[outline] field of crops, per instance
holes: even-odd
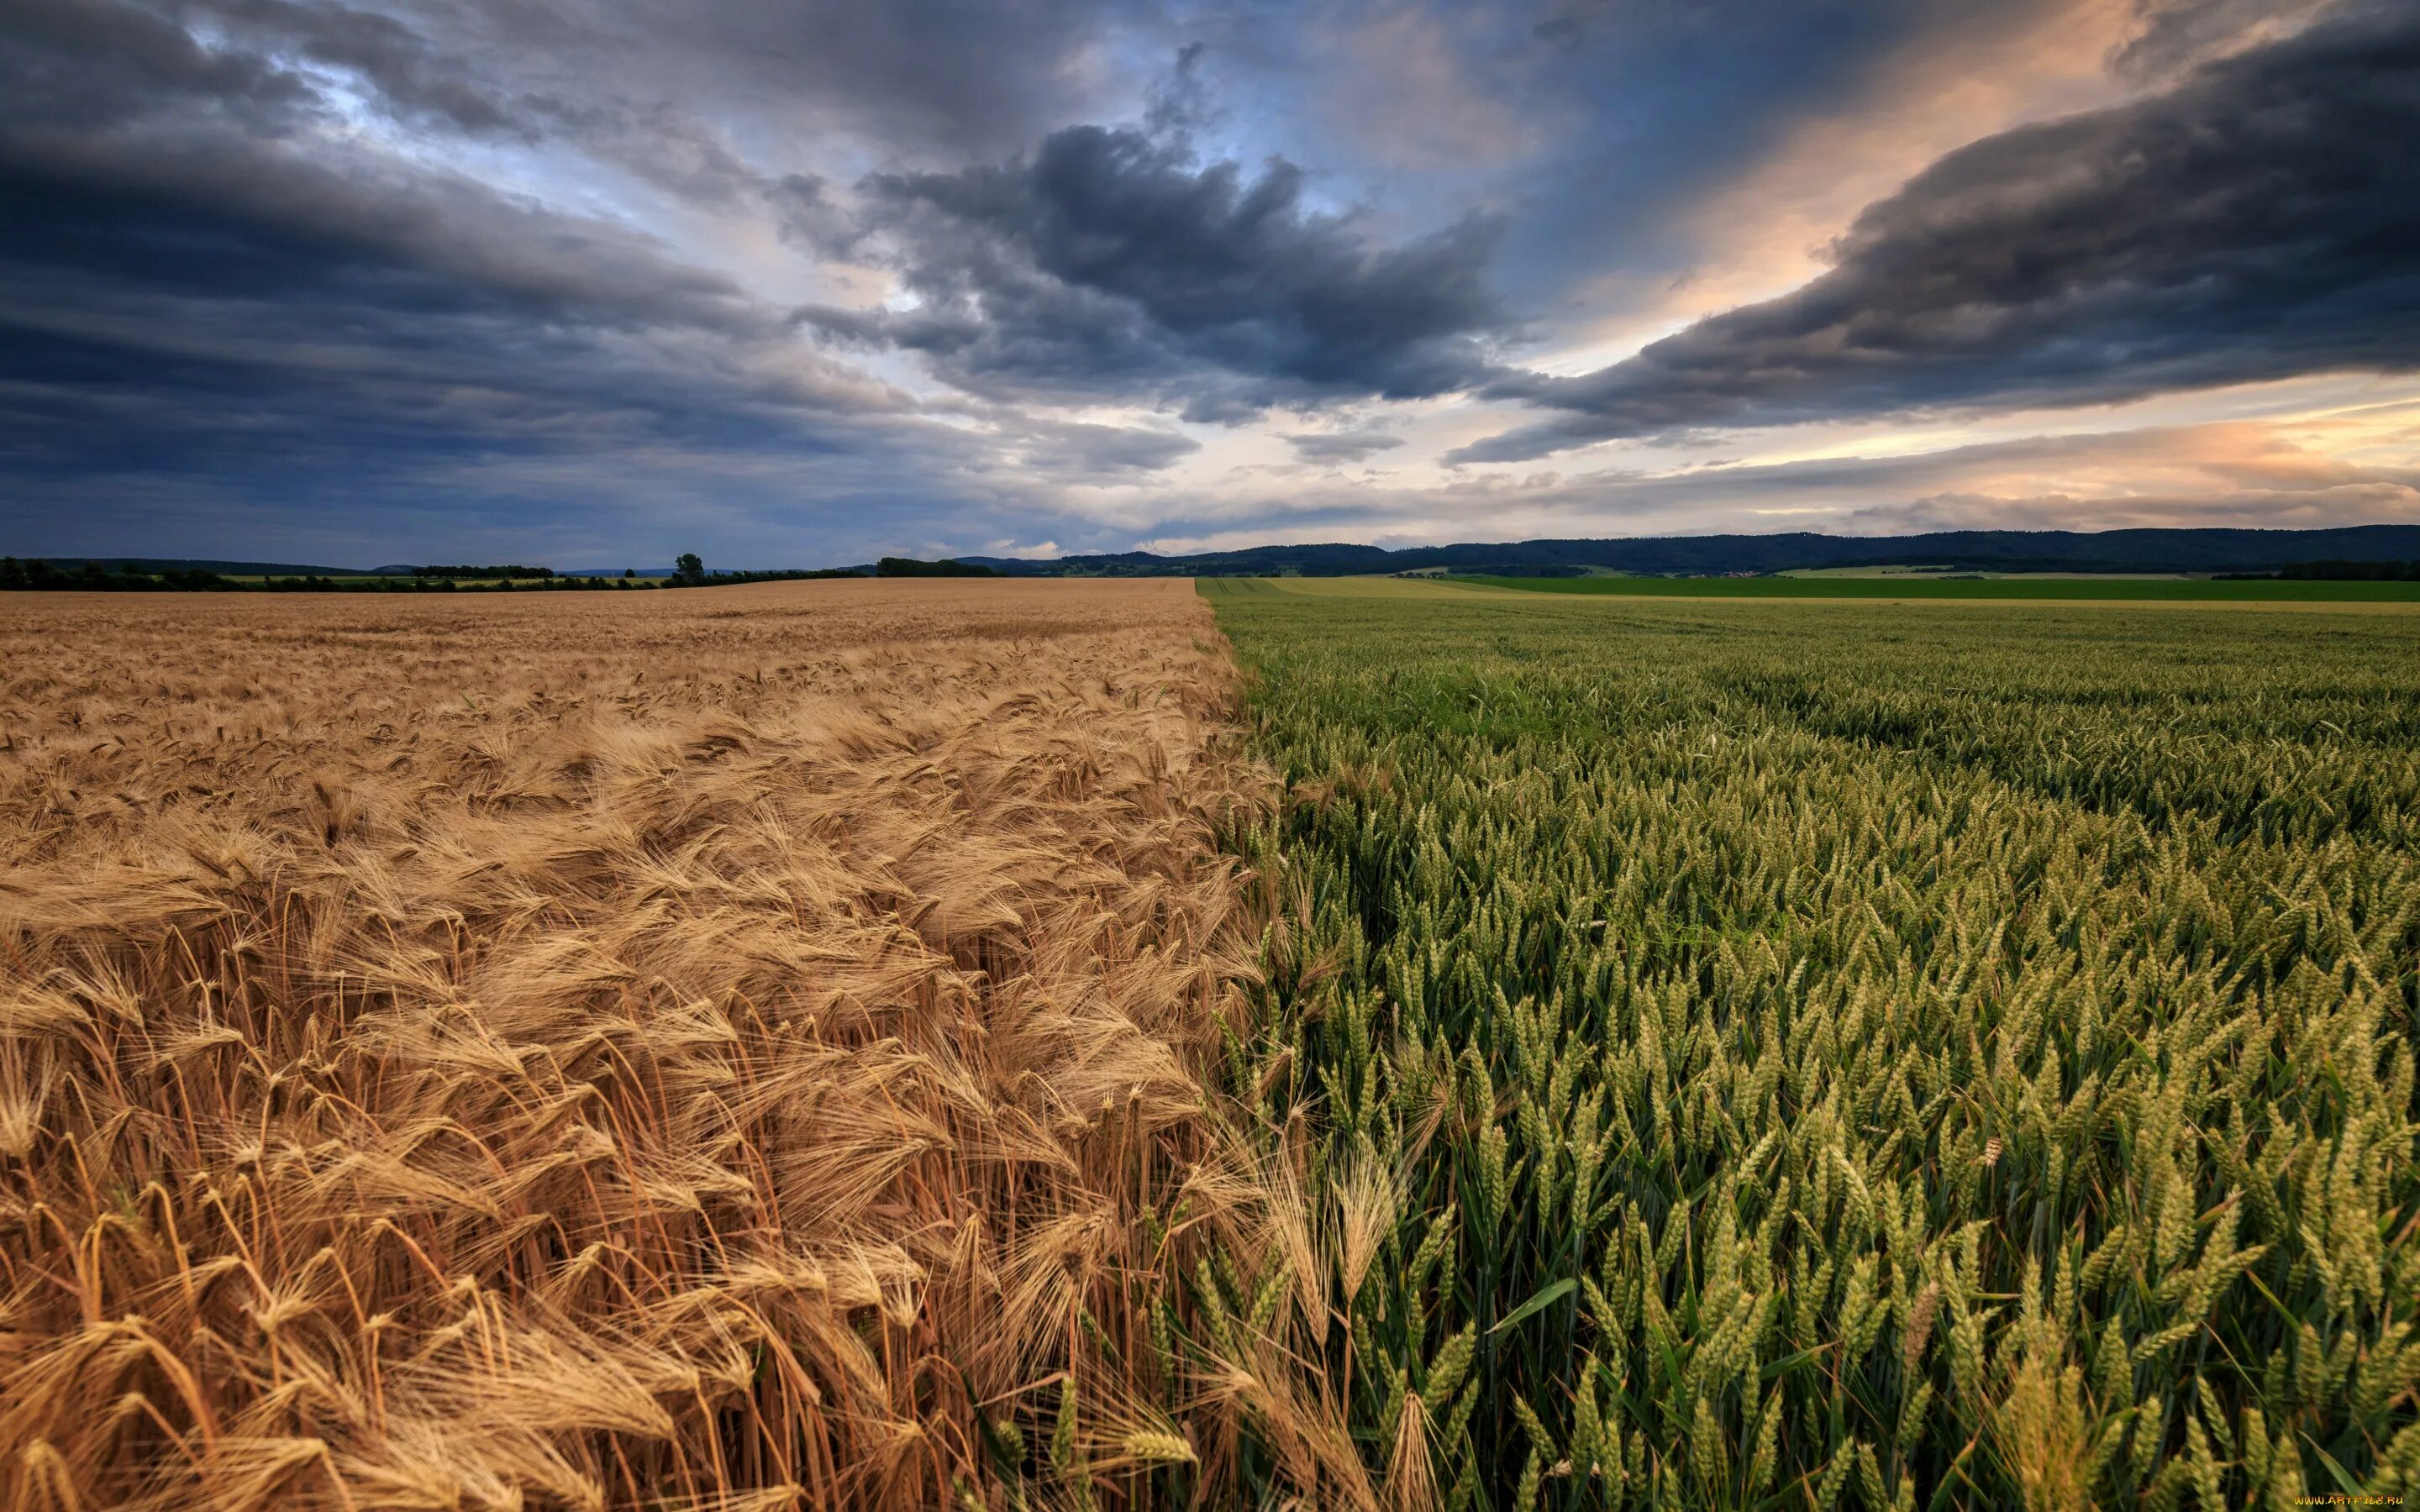
[[[1280,1190],[1304,1193],[1264,1265],[1200,1274],[1193,1292],[1220,1338],[1262,1330],[1302,1365],[1296,1396],[1342,1416],[1367,1482],[1403,1505],[1747,1508],[2288,1506],[2307,1492],[2401,1496],[2420,1487],[2420,1201],[2412,1057],[2420,998],[2420,617],[2397,609],[1669,602],[1407,584],[1202,583],[1249,671],[1255,747],[1289,785],[1282,818],[1237,836],[1270,904],[1256,1021],[1232,1037],[1227,1073]],[[1240,1450],[1247,1489],[1319,1474],[1282,1426]],[[1350,1466],[1330,1467],[1327,1502],[1366,1500]]]
[[[0,1506],[31,1510],[1030,1508],[2216,1508],[2420,1485],[2420,1218],[2412,1050],[2420,979],[2420,614],[2394,605],[1724,602],[1345,581],[833,581],[660,593],[396,597],[23,594],[0,608]]]

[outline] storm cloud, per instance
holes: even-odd
[[[1430,234],[1391,245],[1374,244],[1352,216],[1310,208],[1303,169],[1276,158],[1249,176],[1233,161],[1195,163],[1182,139],[1086,125],[1051,133],[1029,160],[943,174],[878,175],[864,182],[871,223],[897,243],[906,284],[921,301],[910,313],[811,310],[807,321],[829,332],[920,352],[953,384],[991,395],[1019,390],[1076,394],[1145,392],[1202,420],[1239,419],[1271,405],[1349,397],[1419,398],[1472,387],[1493,371],[1485,342],[1510,324],[1485,276],[1500,224],[1473,214]]]
[[[1712,316],[1607,368],[1578,378],[1523,377],[1496,384],[1491,393],[1570,412],[1461,449],[1455,461],[1512,461],[1610,439],[1986,404],[2014,408],[2109,404],[2163,392],[2345,370],[2410,371],[2420,360],[2420,190],[2410,146],[2420,133],[2420,11],[2395,6],[2347,15],[2203,66],[2176,87],[2129,104],[2022,128],[1954,151],[1861,215],[1837,244],[1832,270],[1789,296]]]
[[[877,380],[826,362],[787,336],[779,310],[637,228],[501,192],[469,175],[327,137],[328,83],[262,39],[230,29],[209,47],[163,16],[129,6],[18,10],[0,57],[0,460],[15,497],[144,529],[165,501],[256,518],[263,509],[392,510],[457,521],[436,529],[457,537],[502,501],[463,478],[464,464],[613,452],[829,455],[899,419],[907,401]],[[257,7],[290,31],[343,40],[365,66],[404,76],[428,52],[378,21]],[[444,112],[457,124],[491,125],[464,96]],[[954,450],[943,433],[922,444],[937,459]]]

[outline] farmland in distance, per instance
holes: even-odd
[[[1263,1143],[1314,1193],[1284,1342],[1341,1400],[1373,1476],[1454,1507],[2288,1507],[2304,1494],[2419,1488],[2414,1010],[2420,999],[2420,617],[2390,606],[1737,603],[1625,598],[1622,579],[1537,594],[1488,587],[1204,580],[1249,676],[1254,747],[1287,785],[1281,816],[1235,839],[1273,896],[1256,1034],[1231,1048],[1229,1080]]]

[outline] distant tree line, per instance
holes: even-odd
[[[949,559],[931,561],[884,556],[869,570],[863,567],[800,570],[708,571],[696,553],[681,553],[665,587],[704,587],[762,581],[866,578],[965,578],[1000,576],[989,566]]]
[[[982,564],[963,563],[953,559],[929,562],[905,558],[885,556],[876,563],[876,576],[886,578],[964,578],[999,576],[992,568]]]
[[[867,575],[861,569],[776,569],[708,572],[697,553],[682,553],[676,560],[673,573],[663,585],[676,588],[720,586],[763,581],[805,580],[842,578],[861,578]]]
[[[2230,580],[2286,579],[2298,579],[2383,581],[2420,581],[2420,560],[2401,562],[2388,561],[2370,562],[2333,560],[2287,564],[2272,573],[2232,573],[2220,576]]]
[[[53,567],[46,560],[36,559],[24,562],[10,556],[0,558],[0,591],[46,590],[120,591],[132,590],[166,591],[222,591],[244,586],[211,572],[170,569],[156,575],[115,574],[98,563],[88,562],[72,570]]]
[[[0,591],[405,593],[571,592],[721,586],[768,581],[882,578],[965,578],[999,576],[992,568],[977,563],[884,557],[872,568],[708,571],[696,553],[682,553],[667,579],[640,579],[628,568],[618,578],[565,576],[551,568],[513,564],[480,566],[432,565],[411,567],[410,577],[381,576],[334,577],[318,574],[267,576],[256,581],[241,580],[205,569],[113,570],[103,563],[87,561],[71,567],[55,566],[42,559],[0,558]]]
[[[549,573],[519,587],[507,578],[491,582],[466,582],[448,577],[416,574],[409,579],[381,577],[336,578],[324,575],[270,576],[257,582],[238,580],[209,570],[167,568],[156,572],[113,571],[101,563],[87,562],[73,569],[55,567],[43,559],[23,560],[0,556],[0,591],[366,593],[456,593],[602,591],[657,587],[655,582],[635,580],[626,574],[623,579],[557,577]]]

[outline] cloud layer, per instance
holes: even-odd
[[[2420,205],[2409,147],[2420,121],[2420,13],[2399,7],[2343,17],[2203,68],[2174,88],[2125,105],[2022,128],[1956,150],[1860,216],[1835,248],[1836,268],[1786,297],[1715,316],[1585,378],[1507,379],[1492,392],[1570,413],[1461,449],[1460,461],[1520,460],[1606,439],[1984,404],[2016,408],[2100,405],[2167,391],[2347,370],[2409,372],[2420,356]]]
[[[2396,415],[2420,393],[2420,205],[2404,161],[2420,118],[2420,23],[2405,6],[2227,0],[2024,0],[1982,13],[1898,0],[1782,0],[1737,24],[1695,7],[1328,0],[1291,8],[1105,6],[1096,0],[700,1],[673,23],[618,1],[22,0],[0,18],[0,549],[368,561],[495,554],[605,563],[699,547],[724,563],[812,563],[906,551],[1116,550],[1148,541],[1340,532],[1425,538],[1805,524],[1788,509],[1884,526],[1952,513],[2124,518],[2191,506],[2349,520],[2412,514],[2408,424],[2318,424],[2316,404]],[[1830,266],[1802,286],[1699,317],[1638,351],[1592,345],[1708,287],[1753,287],[1761,187],[1807,142],[1844,143],[1843,181],[1905,184],[1825,224]],[[2217,480],[2202,453],[2222,421],[2304,458],[2273,487]],[[1951,151],[1883,174],[1912,100]],[[1961,71],[1990,66],[1990,122],[1960,134]],[[1828,491],[1834,456],[1856,455],[1860,502]],[[1530,465],[1581,445],[1606,448],[1577,474]],[[1977,472],[1978,445],[2037,469]]]

